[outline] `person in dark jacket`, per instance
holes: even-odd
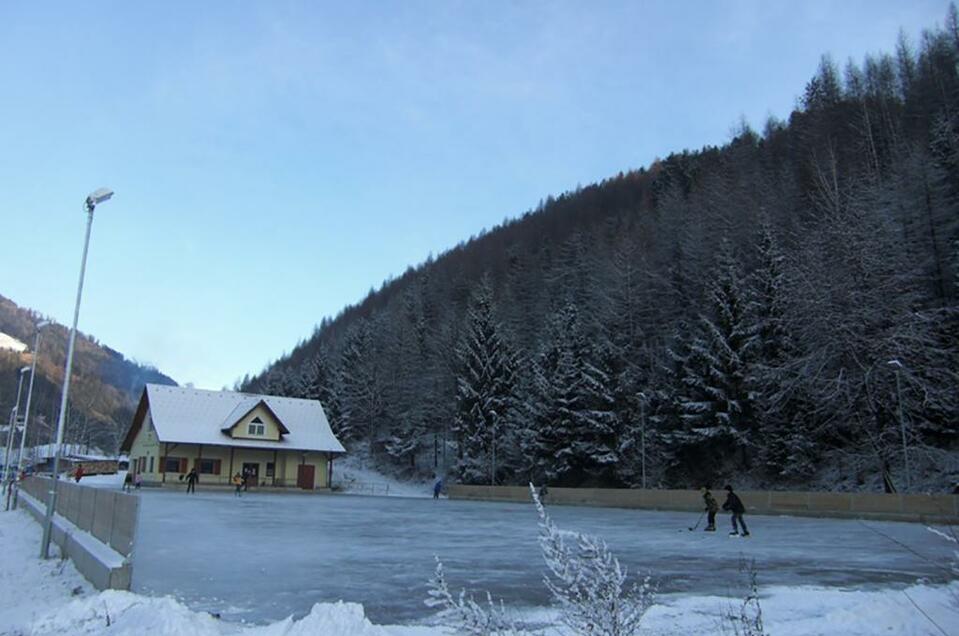
[[[195,467],[186,475],[187,489],[186,493],[195,493],[195,486],[198,480],[198,475]]]
[[[723,509],[732,513],[732,520],[733,530],[729,535],[739,535],[739,525],[742,525],[742,536],[749,536],[750,534],[743,518],[745,507],[740,498],[734,493],[731,485],[726,485],[724,489],[728,492],[726,500],[723,505]]]
[[[442,490],[442,479],[436,481],[433,488],[433,499],[439,499],[440,494]]]
[[[710,531],[714,532],[716,530],[715,523],[715,517],[719,509],[718,503],[710,491],[709,485],[703,488],[703,497],[706,508],[705,509],[707,516],[707,524],[703,531]]]

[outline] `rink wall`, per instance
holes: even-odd
[[[58,481],[56,513],[51,538],[74,563],[80,573],[99,589],[129,590],[132,576],[132,558],[139,508],[139,498],[128,494]],[[45,516],[46,504],[52,482],[51,478],[29,477],[20,483],[19,503],[42,525]]]
[[[850,518],[952,524],[959,524],[959,495],[943,495],[776,491],[736,491],[747,507],[747,514]],[[549,487],[546,503],[553,504],[701,512],[703,508],[701,492],[692,490],[667,490],[572,488]],[[451,499],[525,502],[531,501],[528,486],[479,486],[454,484],[447,489]],[[714,489],[713,493],[721,505],[726,491]]]

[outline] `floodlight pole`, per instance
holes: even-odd
[[[24,464],[25,441],[27,436],[33,388],[42,329],[49,324],[47,321],[42,321],[36,325],[36,330],[35,341],[33,351],[33,357],[30,369],[30,377],[24,415],[23,428],[21,435],[16,472],[14,476],[14,483],[22,473]],[[15,490],[13,502],[13,507],[16,507],[17,499]],[[9,509],[9,498],[8,503],[7,509]]]
[[[908,492],[911,488],[911,479],[908,455],[908,449],[905,422],[903,410],[901,387],[900,373],[903,367],[902,363],[895,358],[887,363],[895,368],[898,409],[898,416],[900,427],[905,476],[906,478],[906,489]]]
[[[25,372],[29,370],[29,366],[18,370],[19,377],[17,395],[15,405],[11,411],[10,419],[4,457],[4,466],[2,476],[2,480],[4,491],[9,488],[9,460],[13,445],[13,441],[16,430],[17,420],[22,389]]]
[[[110,198],[113,192],[102,188],[89,195],[84,203],[88,215],[73,322],[69,336],[63,388],[61,398],[54,452],[53,473],[48,493],[40,556],[44,559],[49,558],[49,547],[56,501],[59,472],[60,450],[63,439],[76,334],[89,242],[94,214],[94,210],[97,204]]]

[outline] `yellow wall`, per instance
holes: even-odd
[[[142,473],[143,481],[154,481],[159,469],[158,465],[160,452],[160,447],[150,415],[147,411],[143,425],[132,443],[129,455],[131,466],[131,471],[137,471],[137,462],[140,457],[145,458],[145,467]],[[153,460],[153,473],[149,472],[151,456]]]
[[[276,441],[280,440],[280,430],[278,424],[273,416],[267,408],[260,404],[253,410],[239,421],[232,429],[231,434],[233,438],[240,439],[250,439],[269,440]],[[258,417],[264,423],[264,435],[252,435],[248,433],[248,428],[251,421]]]

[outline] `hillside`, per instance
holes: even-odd
[[[70,397],[70,415],[65,433],[65,442],[96,446],[108,452],[115,451],[131,419],[144,384],[148,382],[175,385],[174,381],[157,370],[128,360],[120,353],[98,342],[90,336],[77,333]],[[57,419],[69,331],[68,327],[53,323],[44,329],[41,341],[31,411],[32,422],[40,425],[31,427],[27,444],[48,442]],[[35,324],[47,318],[34,311],[20,307],[11,300],[0,295],[0,331],[26,344],[32,349],[35,335]],[[17,387],[17,369],[31,363],[31,352],[18,352],[8,349],[0,349],[0,413],[8,415],[15,402]]]
[[[730,480],[769,487],[941,490],[959,476],[956,447],[959,424],[959,87],[959,24],[952,6],[943,27],[925,32],[916,48],[903,39],[894,55],[871,56],[840,69],[826,56],[787,121],[769,120],[760,133],[744,125],[727,145],[673,154],[647,167],[544,201],[535,209],[418,266],[318,327],[311,337],[261,373],[244,379],[240,388],[321,399],[347,447],[365,450],[376,463],[402,473],[446,472],[472,483],[521,483],[529,479],[559,484],[693,486]]]

